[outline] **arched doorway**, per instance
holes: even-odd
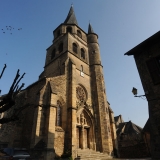
[[[94,146],[95,139],[94,137],[93,126],[93,120],[91,116],[92,116],[91,113],[88,112],[90,111],[84,108],[81,108],[77,113],[77,123],[76,128],[77,126],[76,130],[77,138],[77,148],[85,149],[88,148],[92,149],[96,148]]]

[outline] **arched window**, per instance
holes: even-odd
[[[77,35],[81,38],[82,38],[82,35],[80,31],[78,29],[77,31]]]
[[[74,42],[72,48],[73,46],[73,52],[77,53],[77,46]]]
[[[63,44],[62,42],[59,46],[58,50],[60,54],[63,50]]]
[[[67,27],[67,31],[66,29],[67,33],[69,33],[67,32],[72,33],[72,27]]]
[[[60,30],[58,30],[57,33],[57,37],[61,36],[60,35]]]
[[[55,125],[60,126],[61,126],[61,109],[60,102],[57,107],[57,124]]]
[[[51,54],[51,59],[53,59],[55,57],[56,53],[56,49],[53,49],[52,53]]]
[[[81,72],[83,72],[83,66],[81,64]]]
[[[81,56],[84,60],[85,58],[85,52],[83,48],[81,48]]]

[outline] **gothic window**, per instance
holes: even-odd
[[[77,53],[77,46],[74,42],[72,48],[73,46],[73,52]]]
[[[61,126],[61,108],[60,104],[58,104],[57,109],[57,126]]]
[[[83,48],[81,48],[81,56],[84,60],[85,58],[85,52]]]
[[[160,57],[156,57],[158,58],[152,58],[146,62],[147,64],[148,69],[149,71],[154,84],[156,84],[160,83]]]
[[[82,35],[80,31],[78,29],[77,31],[77,35],[81,38],[82,38]]]
[[[60,54],[63,50],[63,44],[62,42],[59,46],[58,50]]]
[[[61,36],[60,35],[60,30],[58,30],[57,33],[57,37]]]
[[[67,27],[67,33],[70,32],[68,33],[72,33],[72,27]]]
[[[51,54],[51,59],[53,59],[55,57],[56,53],[56,49],[53,49],[52,53]]]

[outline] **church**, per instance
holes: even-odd
[[[69,153],[76,159],[78,150],[83,150],[88,149],[96,152],[98,151],[110,156],[114,156],[114,151],[117,150],[116,131],[114,121],[114,115],[107,98],[103,73],[103,67],[101,62],[99,45],[98,42],[98,36],[94,31],[90,23],[89,25],[87,33],[79,27],[74,11],[73,6],[72,5],[64,22],[57,27],[53,32],[54,38],[51,45],[47,49],[44,71],[40,75],[38,81],[29,86],[20,93],[16,99],[16,103],[15,108],[24,106],[28,106],[22,112],[18,121],[2,125],[1,129],[0,138],[1,143],[6,143],[10,147],[21,147],[29,149],[32,153],[41,153],[45,160],[49,160]],[[12,110],[7,113],[7,114],[11,114]]]

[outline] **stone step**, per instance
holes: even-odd
[[[84,156],[82,157],[86,156],[84,157],[90,156],[95,157],[93,156],[106,157],[110,157],[107,155],[95,154],[78,154],[78,156]]]
[[[73,160],[111,160],[111,158],[103,158],[96,157],[92,158],[76,158]]]
[[[107,154],[102,153],[98,151],[95,151],[91,149],[78,149],[77,152],[78,157],[74,160],[108,160],[113,158]]]

